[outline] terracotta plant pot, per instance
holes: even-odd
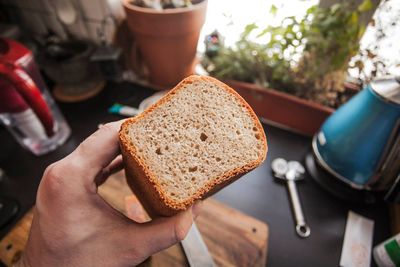
[[[128,26],[134,37],[149,73],[149,79],[151,83],[158,85],[174,86],[181,80],[194,72],[194,64],[199,36],[201,28],[205,21],[205,17],[207,5],[207,0],[206,0],[187,8],[182,8],[168,9],[161,11],[136,6],[130,3],[133,0],[124,0],[123,4],[127,17]]]
[[[334,112],[334,109],[322,105],[317,103],[299,98],[285,93],[270,89],[266,89],[254,84],[229,80],[223,82],[225,82],[237,91],[252,107],[258,116],[271,122],[292,130],[312,137],[319,129],[327,117]]]

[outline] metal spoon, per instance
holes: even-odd
[[[299,162],[295,161],[291,161],[287,162],[284,158],[278,158],[272,161],[271,166],[275,177],[282,180],[285,180],[287,185],[295,219],[296,225],[295,229],[297,233],[300,237],[305,238],[309,236],[311,232],[310,228],[307,224],[304,217],[298,193],[295,181],[302,179],[305,172],[304,168]]]

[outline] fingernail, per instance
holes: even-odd
[[[194,205],[192,207],[192,213],[194,218],[196,218],[200,213],[202,209],[203,205],[203,201],[199,200],[197,201],[196,201]]]

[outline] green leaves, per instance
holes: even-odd
[[[271,28],[270,26],[266,28],[259,33],[256,37],[257,38],[259,38],[270,32],[271,32],[272,28],[272,26]]]
[[[259,85],[289,92],[302,97],[311,98],[322,103],[330,103],[342,89],[343,84],[349,60],[359,50],[359,41],[366,28],[360,24],[360,14],[372,8],[372,0],[365,0],[355,9],[347,2],[337,3],[328,8],[322,8],[316,5],[309,8],[303,18],[288,17],[282,20],[281,25],[260,27],[254,23],[247,25],[234,47],[221,49],[220,54],[208,61],[206,67],[210,74],[223,79],[233,79],[260,84]],[[269,12],[275,16],[279,10],[276,6],[272,5]],[[254,42],[252,38],[267,37],[261,40],[269,40],[264,43]],[[326,92],[330,99],[323,99],[322,92]]]
[[[304,32],[304,36],[307,40],[305,51],[313,54],[314,64],[319,66],[318,70],[309,67],[311,64],[303,64],[302,71],[307,79],[314,80],[330,72],[339,70],[346,71],[349,59],[358,51],[359,45],[359,40],[364,32],[365,27],[361,27],[359,21],[360,7],[356,10],[346,3],[339,3],[332,5],[329,9],[317,8],[314,9],[314,19],[310,25],[310,29]],[[365,0],[361,5],[363,10],[369,6],[368,0]],[[306,58],[301,60],[307,60]]]
[[[278,9],[274,4],[272,4],[269,12],[274,16],[276,16]]]
[[[253,30],[258,28],[258,26],[254,23],[250,24],[246,25],[246,26],[242,34],[241,33],[241,38],[243,39],[248,37]]]
[[[373,4],[371,0],[365,0],[358,6],[357,10],[360,12],[365,12],[371,10],[373,8]]]

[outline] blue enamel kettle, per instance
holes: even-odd
[[[400,183],[400,77],[388,77],[375,80],[369,84],[361,91],[340,108],[326,120],[318,133],[313,138],[313,151],[318,164],[334,177],[340,180],[352,188],[363,190],[389,191],[395,184]]]

